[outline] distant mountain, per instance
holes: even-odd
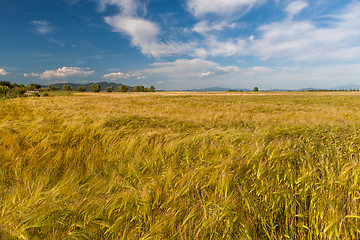
[[[65,85],[71,85],[69,86],[73,88],[73,92],[74,91],[80,86],[85,86],[87,91],[90,91],[90,86],[93,84],[98,84],[100,87],[101,91],[105,91],[106,88],[111,86],[114,88],[114,92],[115,90],[116,92],[118,87],[123,85],[124,84],[119,84],[111,82],[110,83],[106,82],[100,82],[96,83],[88,83],[84,84],[76,83],[64,83],[50,84],[53,85],[60,88],[60,89]],[[133,87],[129,87],[130,90]]]
[[[263,89],[259,89],[259,91],[278,92],[283,92],[290,91],[294,92],[301,91],[327,91],[346,90],[358,90],[360,89],[360,85],[352,84],[348,85],[347,85],[331,88],[312,88],[292,89],[266,89],[268,90]],[[249,89],[234,88],[214,87],[208,87],[206,88],[185,90],[183,91],[200,92],[206,92],[235,91],[253,91]]]
[[[203,88],[195,89],[185,90],[183,91],[200,92],[215,92],[232,91],[230,90],[237,91],[250,91],[249,89],[245,89],[231,88],[215,87],[209,87],[207,88]]]
[[[296,91],[319,91],[324,90],[326,89],[314,88],[301,88],[303,89],[293,90]]]
[[[269,89],[271,90],[266,90],[264,91],[277,92],[284,92],[293,91],[295,90],[285,89]],[[261,89],[260,91],[262,91]]]
[[[360,87],[360,85],[354,84],[348,84],[350,85],[345,85],[337,87],[332,88],[329,90],[354,90],[352,89],[358,90]]]

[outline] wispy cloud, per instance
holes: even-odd
[[[95,71],[91,71],[88,69],[84,69],[76,67],[63,67],[56,70],[47,70],[42,73],[27,73],[23,75],[26,77],[30,77],[30,76],[34,77],[38,77],[41,79],[61,78],[74,77],[82,77],[91,75],[95,73]]]
[[[116,6],[121,13],[122,15],[127,16],[132,15],[136,15],[138,11],[146,11],[145,8],[144,4],[137,0],[98,0],[99,5],[100,7],[100,11],[104,11],[107,5],[111,5]]]
[[[205,72],[217,66],[214,62],[201,59],[179,59],[173,62],[160,62],[151,64],[149,68],[145,69],[144,72],[151,75],[159,75],[166,76],[172,78],[179,78],[179,76],[186,78],[190,78],[195,77],[197,78],[200,73]]]
[[[323,62],[345,60],[354,60],[360,58],[360,44],[356,39],[360,39],[360,2],[355,2],[344,9],[337,14],[332,15],[333,20],[325,26],[319,26],[310,20],[302,21],[285,20],[262,26],[258,29],[260,35],[249,47],[249,54],[260,57],[263,59],[274,58],[286,60],[305,61],[319,61]]]
[[[35,27],[36,31],[42,34],[47,34],[52,31],[53,28],[52,27],[50,22],[45,20],[34,20],[33,22],[32,20],[32,25]]]
[[[38,73],[26,73],[22,75],[25,77],[38,77],[41,75]]]
[[[301,12],[304,8],[308,7],[308,3],[302,0],[296,0],[292,2],[285,8],[285,10],[291,18],[292,17],[296,15]]]
[[[329,62],[343,60],[349,61],[359,59],[360,57],[360,43],[356,40],[360,38],[360,2],[353,2],[343,9],[339,9],[331,15],[319,16],[315,19],[308,18],[304,20],[300,17],[295,20],[294,16],[300,14],[304,9],[308,7],[308,3],[301,0],[297,0],[291,2],[282,9],[288,14],[284,19],[274,22],[268,23],[261,25],[246,36],[241,36],[237,37],[232,34],[223,33],[230,30],[235,27],[234,23],[226,21],[214,22],[209,22],[206,20],[202,20],[195,24],[191,31],[201,34],[202,39],[197,41],[201,44],[194,46],[193,52],[195,56],[204,58],[213,57],[223,57],[234,56],[245,57],[249,56],[258,58],[259,61],[270,60],[279,60],[289,62]]]
[[[64,47],[65,45],[65,43],[64,43],[52,38],[48,39],[48,41],[53,43],[59,46]]]
[[[207,77],[217,75],[223,75],[237,72],[241,69],[235,66],[227,66],[225,67],[217,66],[211,71],[210,71],[202,73],[199,74],[199,77]]]
[[[0,67],[0,76],[5,76],[9,74],[10,73],[5,70],[6,69],[1,69]]]
[[[146,77],[141,74],[142,73],[136,72],[123,73],[121,72],[117,72],[115,73],[110,73],[103,76],[104,78],[112,80],[123,79],[135,78],[138,79],[145,79]]]
[[[219,0],[215,1],[201,0],[187,0],[186,3],[188,11],[196,17],[200,18],[205,16],[211,14],[228,18],[231,17],[237,17],[242,16],[254,6],[266,2],[266,0]]]
[[[211,22],[204,20],[203,20],[195,24],[195,26],[191,30],[200,34],[205,35],[210,32],[217,31],[222,31],[225,29],[232,29],[236,27],[238,25],[235,23],[229,23],[225,21],[215,22]]]

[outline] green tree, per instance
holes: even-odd
[[[26,88],[28,89],[26,90],[32,91],[37,90],[41,88],[41,85],[39,84],[34,83],[30,83]]]
[[[118,87],[118,92],[128,92],[129,89],[128,86],[124,85],[122,85]]]
[[[144,92],[145,91],[145,87],[141,85],[137,85],[131,90],[134,92]]]
[[[16,87],[12,89],[11,93],[13,97],[20,97],[24,95],[26,91],[26,89],[24,88],[18,87]]]
[[[16,83],[12,83],[11,86],[11,88],[16,88],[20,86]]]
[[[101,90],[99,85],[98,84],[94,85],[96,84],[92,84],[90,87],[91,91],[94,92],[100,92],[100,90]]]
[[[48,88],[49,91],[55,91],[59,90],[59,87],[53,85],[49,85]]]
[[[78,92],[86,92],[86,86],[78,86],[77,89]]]
[[[148,91],[151,92],[155,92],[155,88],[152,84],[149,89],[148,87]]]
[[[72,87],[69,85],[64,85],[62,88],[63,91],[72,91]]]
[[[0,81],[0,85],[3,86],[8,86],[6,87],[11,88],[11,83],[7,81]]]
[[[253,91],[256,92],[260,91],[259,90],[258,87],[254,87]]]
[[[0,96],[6,96],[10,90],[10,88],[8,86],[4,85],[0,85]]]
[[[106,88],[106,92],[113,92],[114,89],[113,86],[108,87]]]

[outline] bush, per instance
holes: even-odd
[[[108,87],[106,88],[106,92],[113,92],[113,86]]]
[[[48,93],[44,93],[43,96],[44,97],[48,97],[50,95]]]

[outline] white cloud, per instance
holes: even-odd
[[[216,66],[214,70],[202,73],[199,74],[199,77],[207,77],[217,75],[223,75],[237,72],[241,69],[235,66],[225,66],[227,67]]]
[[[209,36],[206,40],[209,53],[209,55],[214,56],[226,56],[239,55],[243,55],[247,53],[248,51],[248,41],[250,40],[244,39],[230,39],[226,41],[221,41],[217,39],[217,38],[213,36]]]
[[[244,68],[240,68],[236,66],[216,66],[213,70],[199,74],[199,77],[211,77],[225,75],[232,74],[237,76],[241,75],[242,77],[247,76],[260,75],[266,73],[268,73],[272,71],[272,69],[265,67],[256,67]]]
[[[4,76],[9,74],[9,72],[8,72],[4,69],[0,69],[0,76]]]
[[[36,30],[37,31],[42,34],[47,34],[52,31],[52,27],[50,22],[45,20],[36,20],[32,21],[32,23],[34,26]]]
[[[63,47],[66,45],[64,43],[52,38],[51,38],[49,39],[48,40],[48,41],[53,43],[59,46]]]
[[[193,26],[192,31],[196,32],[200,34],[205,35],[209,32],[214,31],[222,31],[229,28],[232,29],[236,27],[236,23],[229,23],[225,21],[217,22],[199,21],[201,22],[196,23],[194,27]]]
[[[41,75],[38,73],[26,73],[22,75],[25,77],[38,77]]]
[[[139,9],[144,8],[144,7],[139,1],[133,0],[98,0],[98,1],[100,5],[100,9],[101,11],[105,10],[106,6],[109,5],[113,5],[117,7],[122,13],[124,15],[132,15],[136,14]]]
[[[160,42],[159,37],[161,30],[159,25],[143,18],[138,17],[136,13],[140,5],[136,0],[102,0],[103,5],[110,4],[118,6],[121,10],[119,14],[112,16],[105,17],[106,23],[113,27],[113,31],[124,34],[130,37],[131,43],[134,46],[139,48],[144,55],[152,56],[158,58],[165,56],[187,54],[191,53],[195,47],[196,43],[192,42],[186,43],[176,42],[172,41]]]
[[[163,62],[155,63],[151,64],[151,68],[145,69],[144,72],[151,75],[160,75],[172,78],[187,78],[198,77],[200,73],[205,72],[216,67],[218,65],[213,62],[201,59],[190,59],[192,60],[184,59],[179,59],[174,62]]]
[[[159,26],[151,22],[141,18],[117,15],[112,17],[106,17],[105,20],[107,23],[113,27],[114,31],[126,34],[132,36],[132,44],[135,46],[143,46],[146,50],[150,47],[153,42],[155,42],[160,30]]]
[[[360,74],[360,64],[348,64],[344,65],[338,64],[322,66],[316,66],[282,67],[275,70],[262,75],[250,77],[258,82],[262,82],[263,88],[267,89],[276,88],[291,89],[295,89],[307,87],[326,88],[335,87],[343,85],[351,84],[358,82],[358,77]]]
[[[116,72],[118,73],[110,73],[103,76],[105,78],[113,80],[122,79],[136,78],[137,79],[143,79],[147,78],[140,73],[134,72],[125,73],[127,74],[120,72]]]
[[[159,24],[141,17],[139,11],[146,12],[146,7],[137,0],[98,0],[102,6],[111,5],[116,6],[119,12],[115,15],[106,17],[105,21],[117,32],[129,37],[132,45],[140,49],[143,54],[157,58],[172,56],[181,56],[185,55],[196,58],[239,56],[250,56],[257,57],[261,60],[274,59],[288,61],[322,61],[355,60],[360,57],[360,45],[358,41],[360,37],[360,4],[357,0],[344,9],[338,10],[338,14],[319,16],[314,22],[311,18],[295,21],[294,17],[310,5],[304,0],[294,0],[289,2],[283,10],[287,13],[288,17],[281,21],[264,24],[256,29],[257,32],[250,32],[245,36],[234,37],[234,28],[242,27],[238,23],[234,23],[232,15],[240,16],[243,12],[257,4],[263,4],[268,0],[221,0],[217,1],[199,0],[187,0],[186,7],[193,15],[201,19],[191,30],[186,32],[191,40],[187,42],[183,42],[175,40],[159,40],[165,35],[166,31],[162,30]],[[211,22],[205,17],[209,14],[220,15],[220,19],[213,18]],[[201,35],[193,37],[195,32]]]
[[[300,61],[318,61],[323,62],[345,60],[354,60],[360,58],[360,45],[358,41],[360,37],[360,3],[357,2],[348,7],[339,14],[331,17],[337,21],[332,21],[325,26],[319,26],[310,20],[306,21],[295,21],[287,19],[283,21],[261,26],[258,30],[260,34],[249,47],[249,55],[258,56],[263,59],[273,58],[282,59],[287,61],[291,60]]]
[[[208,14],[214,14],[219,16],[228,17],[236,14],[238,18],[248,11],[255,5],[264,3],[267,0],[219,0],[215,1],[203,0],[187,0],[187,5],[188,11],[192,13],[195,17],[203,17]]]
[[[59,78],[73,77],[88,76],[94,74],[94,71],[86,70],[76,67],[65,67],[55,70],[47,70],[42,73],[38,74],[39,73],[31,73],[26,75],[29,76],[39,76],[41,80],[42,79]]]
[[[291,18],[292,17],[296,15],[301,12],[304,8],[308,7],[308,3],[302,0],[297,0],[292,2],[285,8],[285,10]]]

